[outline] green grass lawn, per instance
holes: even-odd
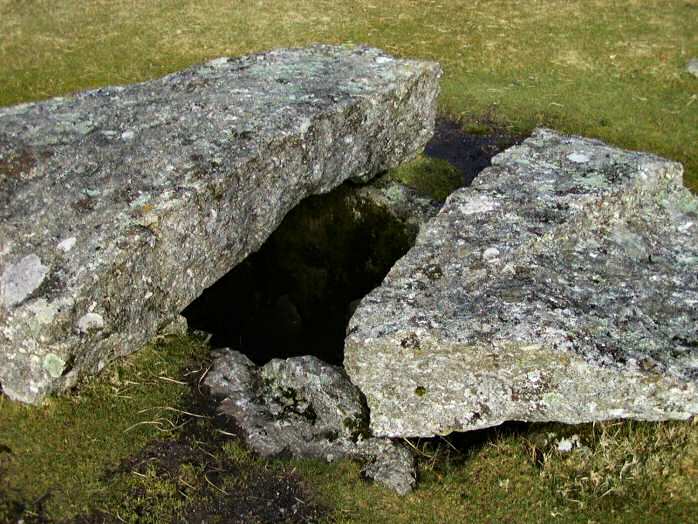
[[[441,113],[461,121],[466,128],[486,132],[491,126],[522,134],[539,125],[602,139],[617,146],[649,151],[684,163],[686,185],[698,192],[698,81],[683,70],[689,58],[698,55],[698,0],[386,0],[164,1],[108,0],[0,0],[0,105],[14,104],[110,84],[121,84],[153,78],[211,58],[314,43],[366,43],[400,56],[438,60],[445,70],[439,104]],[[313,461],[256,461],[232,440],[215,450],[200,436],[217,430],[206,421],[182,413],[192,408],[186,373],[201,366],[208,348],[199,341],[184,338],[153,345],[111,367],[69,397],[50,400],[40,408],[22,407],[0,397],[0,523],[21,512],[26,522],[59,521],[97,512],[108,521],[167,521],[191,514],[192,508],[222,503],[221,494],[242,492],[264,475],[297,475],[328,522],[698,522],[698,425],[696,421],[660,423],[612,422],[581,426],[535,425],[508,427],[440,441],[413,442],[420,454],[421,480],[419,490],[403,499],[359,479],[359,466],[349,462],[327,465]],[[130,470],[122,465],[157,439],[180,440],[194,423],[202,426],[186,445],[198,450],[175,468]],[[194,460],[209,453],[212,463],[230,465],[237,472],[219,473],[217,482]],[[555,438],[574,434],[579,435],[583,448],[567,455],[556,451]],[[259,471],[261,476],[248,478],[239,471]]]

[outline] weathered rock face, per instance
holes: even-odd
[[[256,453],[264,457],[292,456],[318,458],[331,461],[346,457],[366,461],[363,474],[403,494],[410,492],[416,481],[414,459],[407,449],[386,439],[368,437],[368,414],[360,392],[349,380],[342,369],[328,364],[313,356],[296,357],[283,360],[275,358],[259,369],[244,354],[228,349],[216,351],[214,362],[204,381],[213,396],[223,399],[218,410],[232,420],[234,429]]]
[[[71,386],[80,374],[98,371],[111,359],[137,349],[206,288],[261,244],[293,206],[308,195],[328,191],[346,179],[365,180],[418,152],[432,134],[439,68],[436,64],[393,59],[374,49],[319,46],[302,50],[284,50],[238,59],[220,59],[158,80],[125,87],[110,87],[67,98],[0,109],[0,385],[9,398],[35,403],[48,393]]]
[[[522,144],[498,155],[471,187],[453,193],[437,216],[422,229],[414,248],[393,267],[381,286],[363,299],[349,325],[345,349],[345,367],[351,379],[367,397],[373,434],[387,436],[427,436],[494,426],[508,420],[580,422],[623,417],[649,420],[686,418],[698,412],[698,199],[681,186],[682,166],[653,156],[618,150],[598,142],[540,130]]]

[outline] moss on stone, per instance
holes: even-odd
[[[463,186],[463,175],[447,161],[419,155],[416,159],[390,171],[390,177],[414,189],[423,195],[439,201],[443,201],[456,189]]]

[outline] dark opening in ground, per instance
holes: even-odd
[[[347,324],[359,300],[380,283],[394,263],[413,245],[418,226],[357,190],[356,186],[348,183],[327,195],[310,197],[295,208],[261,248],[208,289],[183,312],[191,328],[212,333],[212,347],[230,347],[246,354],[257,364],[266,364],[270,359],[312,354],[330,363],[342,364],[343,346]],[[498,132],[490,134],[469,134],[464,132],[462,126],[450,120],[438,119],[434,139],[426,146],[425,155],[449,161],[462,175],[456,186],[469,185],[474,177],[489,164],[491,157],[515,141],[514,137]],[[429,176],[432,172],[426,171],[416,176]]]
[[[366,199],[355,195],[352,186],[345,185],[329,194],[308,198],[287,215],[283,222],[262,247],[206,291],[183,312],[192,328],[212,333],[211,344],[215,347],[227,346],[242,351],[258,364],[264,364],[272,358],[314,354],[329,363],[342,364],[345,329],[356,301],[379,284],[393,263],[409,249],[416,233],[385,210]]]
[[[516,143],[520,143],[523,137],[498,128],[490,122],[477,126],[472,126],[472,130],[478,132],[465,132],[462,124],[453,120],[437,117],[434,135],[425,148],[425,156],[445,160],[461,172],[463,176],[463,186],[469,186],[478,174],[490,164],[492,157]]]

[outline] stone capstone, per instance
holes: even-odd
[[[332,461],[342,458],[358,459],[366,463],[362,471],[366,476],[389,487],[402,495],[412,490],[416,482],[414,458],[408,449],[387,439],[371,438],[368,433],[368,413],[360,391],[351,383],[341,368],[327,364],[313,356],[306,356],[272,360],[260,368],[240,352],[225,348],[214,353],[214,361],[204,380],[212,395],[220,400],[219,411],[230,419],[234,430],[242,437],[248,446],[262,457],[307,457]]]
[[[347,179],[363,181],[417,154],[432,135],[440,70],[438,64],[394,59],[373,48],[317,46],[306,49],[281,50],[237,59],[222,58],[157,80],[123,87],[109,87],[64,98],[0,109],[0,386],[8,397],[33,404],[49,393],[71,387],[80,376],[100,371],[110,360],[138,349],[205,289],[261,245],[292,207],[308,195],[329,191]]]
[[[363,299],[350,322],[345,345],[345,367],[350,378],[365,394],[370,411],[370,427],[374,435],[410,437],[440,435],[492,426],[510,420],[576,423],[615,418],[652,420],[689,418],[698,411],[698,199],[682,186],[682,165],[647,154],[618,150],[603,143],[541,129],[525,142],[498,155],[472,186],[452,193],[437,216],[422,228],[415,245],[391,270],[381,285]]]

